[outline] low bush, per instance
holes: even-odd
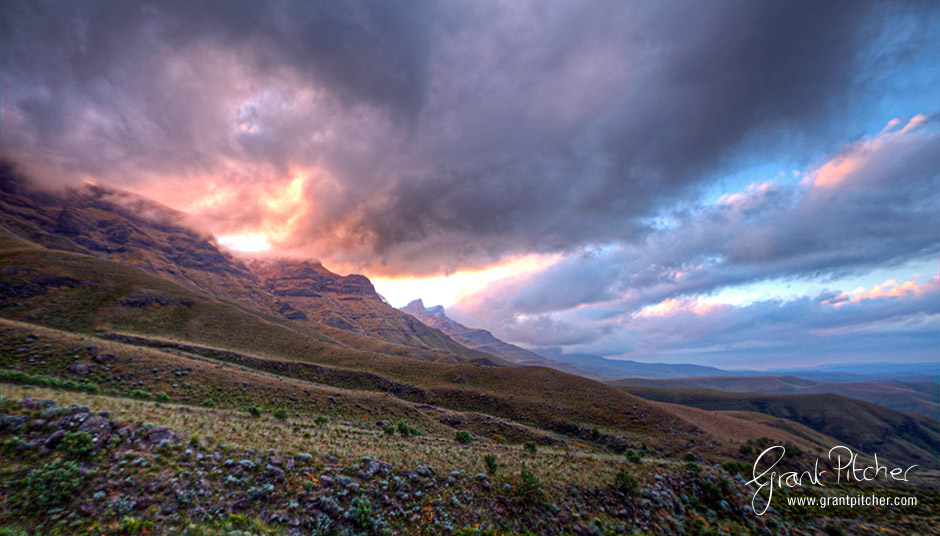
[[[537,452],[537,446],[535,442],[533,441],[528,441],[524,443],[523,447],[525,451],[531,454],[533,454]]]
[[[523,501],[531,504],[539,502],[544,498],[544,491],[541,489],[542,483],[531,471],[526,468],[522,468],[520,472],[520,480],[517,486],[516,491],[518,495]]]
[[[483,459],[487,470],[488,474],[493,475],[497,473],[499,466],[496,455],[492,454],[486,454]]]
[[[100,387],[96,384],[88,382],[80,382],[72,380],[58,378],[50,376],[25,373],[21,371],[2,369],[0,372],[0,382],[58,388],[88,392],[92,394],[96,394],[100,392]]]
[[[95,448],[94,442],[90,435],[84,432],[66,432],[58,448],[63,454],[69,457],[79,459],[85,459],[91,457]]]
[[[412,437],[420,435],[420,432],[415,428],[402,421],[397,424],[397,430],[400,435],[404,437]]]
[[[464,430],[458,430],[455,435],[455,441],[462,444],[468,444],[472,442],[472,435],[468,431]]]
[[[630,463],[638,464],[642,464],[642,458],[639,452],[629,449],[625,452],[625,456]]]
[[[631,496],[635,495],[637,491],[639,483],[635,476],[624,468],[621,468],[615,475],[612,487],[618,491],[626,495]]]
[[[23,480],[23,492],[28,505],[45,509],[57,506],[67,502],[71,499],[75,490],[81,485],[85,478],[81,470],[74,461],[56,459],[38,468],[31,470]]]

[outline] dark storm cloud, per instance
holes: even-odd
[[[230,206],[220,201],[202,214],[220,232],[260,225],[270,208],[244,206],[243,200],[262,197],[251,187],[287,181],[295,167],[316,168],[327,177],[306,187],[310,208],[282,244],[321,257],[393,273],[424,272],[492,261],[510,253],[569,250],[589,243],[638,240],[649,231],[644,219],[686,195],[745,150],[759,147],[780,152],[784,138],[832,143],[821,127],[846,105],[844,97],[864,78],[859,54],[896,17],[931,18],[930,3],[895,6],[835,2],[589,3],[185,2],[10,2],[2,11],[3,157],[18,159],[44,176],[93,177],[118,185],[148,184],[152,194],[165,179],[170,190],[213,177],[213,189],[235,188]]]

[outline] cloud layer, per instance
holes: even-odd
[[[822,126],[845,105],[847,88],[862,87],[866,47],[887,30],[889,21],[916,21],[935,10],[929,4],[892,8],[863,3],[757,3],[663,4],[500,2],[411,3],[395,7],[383,2],[153,2],[11,2],[2,6],[3,153],[51,179],[89,178],[136,189],[202,217],[216,233],[268,232],[280,247],[380,273],[432,273],[466,264],[485,264],[510,254],[569,250],[590,242],[635,241],[650,230],[644,220],[664,203],[693,196],[702,182],[742,150],[767,146],[782,150],[780,136],[826,141]],[[917,43],[901,43],[893,56],[911,55]],[[301,176],[300,192],[290,183]]]
[[[462,302],[456,314],[515,342],[624,354],[668,352],[706,342],[737,322],[781,322],[779,306],[796,314],[796,303],[737,306],[728,324],[707,324],[699,314],[687,342],[657,334],[662,316],[636,316],[647,307],[693,300],[739,285],[776,280],[821,280],[932,258],[938,255],[937,73],[933,54],[940,25],[936,2],[592,2],[317,2],[143,1],[139,2],[11,0],[0,4],[0,147],[2,154],[51,184],[87,179],[130,189],[190,213],[214,234],[273,244],[273,253],[319,258],[334,269],[387,277],[439,274],[539,254],[563,259],[542,271],[506,280]],[[798,178],[741,182],[741,171],[768,163],[802,171]],[[887,299],[881,296],[838,307],[840,313]],[[832,297],[806,296],[806,303],[821,309]],[[901,118],[882,132],[874,131],[892,117]]]

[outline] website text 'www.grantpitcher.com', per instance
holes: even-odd
[[[816,497],[808,496],[787,497],[787,503],[792,506],[815,506],[821,508],[833,506],[850,507],[891,507],[918,506],[917,496],[884,496],[860,494],[848,494],[850,495]]]

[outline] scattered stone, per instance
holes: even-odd
[[[147,440],[151,443],[159,443],[165,440],[172,440],[177,436],[168,428],[164,426],[157,426],[150,430],[147,435]]]
[[[54,449],[61,441],[64,437],[66,432],[60,429],[52,433],[44,442],[44,446],[49,449]]]
[[[105,353],[95,355],[92,359],[95,363],[102,364],[108,363],[116,359],[115,355]]]
[[[75,363],[67,368],[67,372],[73,375],[80,376],[85,376],[91,373],[91,368],[89,365],[81,363]]]

